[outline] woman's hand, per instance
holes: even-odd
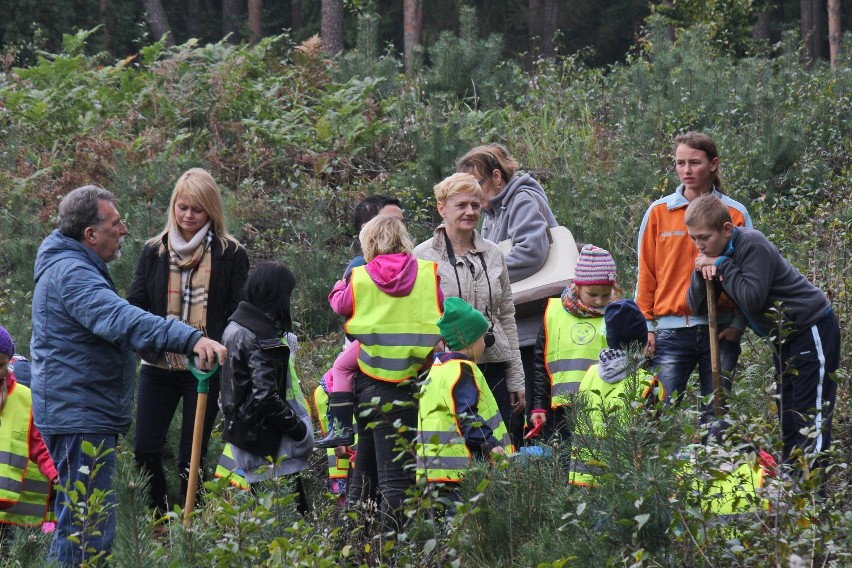
[[[525,392],[520,392],[510,391],[509,393],[510,401],[513,413],[518,414],[524,411],[525,407]]]
[[[193,353],[197,355],[199,360],[199,368],[204,372],[208,371],[214,367],[217,361],[221,366],[227,361],[227,348],[215,341],[206,337],[201,337],[196,343],[193,348]]]
[[[539,422],[546,425],[547,420],[545,412],[539,412],[533,412],[531,415],[531,420],[534,427],[538,426]]]

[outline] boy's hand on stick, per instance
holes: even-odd
[[[727,327],[718,333],[719,340],[727,340],[737,342],[739,341],[742,335],[742,331],[738,329],[731,327]]]
[[[718,278],[721,282],[721,275],[718,275],[717,266],[715,264],[719,257],[713,257],[707,256],[702,253],[698,255],[695,261],[695,269],[697,272],[701,272],[705,280],[710,280]]]

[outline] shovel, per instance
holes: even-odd
[[[714,404],[715,416],[718,417],[723,414],[723,397],[721,379],[721,365],[719,349],[716,289],[712,280],[705,280],[706,284],[708,311],[708,328],[711,356],[711,364],[712,378],[714,393]]]
[[[196,410],[192,442],[191,460],[183,521],[185,526],[189,525],[190,516],[194,508],[198,482],[198,476],[201,460],[201,451],[207,401],[209,390],[209,379],[218,372],[220,366],[217,359],[214,363],[214,367],[209,371],[205,372],[196,368],[193,357],[188,357],[188,368],[198,381]]]

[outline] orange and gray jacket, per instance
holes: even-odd
[[[638,277],[636,289],[636,302],[647,320],[649,330],[681,328],[707,324],[707,316],[696,316],[689,307],[686,297],[698,252],[687,232],[684,217],[689,201],[683,196],[683,184],[673,194],[655,201],[647,210],[640,227],[638,239]],[[745,206],[714,189],[713,193],[727,205],[735,226],[752,227],[751,219]],[[741,316],[735,315],[733,306],[729,299],[722,297],[719,302],[719,323],[732,326],[742,330],[746,326]]]

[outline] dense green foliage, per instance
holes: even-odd
[[[844,352],[835,428],[837,453],[829,498],[819,496],[813,478],[773,483],[766,496],[772,507],[722,525],[712,523],[689,485],[677,479],[678,449],[700,435],[695,414],[658,408],[659,417],[615,425],[600,447],[610,466],[605,492],[565,487],[556,458],[475,469],[464,486],[466,502],[450,525],[436,514],[441,498],[424,489],[412,497],[410,530],[404,535],[372,535],[361,519],[348,518],[321,496],[324,457],[318,453],[310,481],[316,509],[307,520],[295,514],[287,487],[276,483],[257,499],[231,492],[223,481],[207,483],[208,497],[189,532],[170,516],[166,535],[153,541],[132,468],[122,467],[116,487],[122,503],[117,565],[364,565],[567,566],[618,565],[786,565],[794,555],[816,564],[849,565],[851,514],[846,467],[852,460],[848,390],[852,224],[852,66],[847,58],[835,73],[819,65],[808,71],[799,68],[796,37],[786,37],[773,56],[738,58],[707,39],[715,32],[698,26],[667,42],[662,25],[653,24],[627,62],[604,70],[587,68],[578,56],[540,61],[529,74],[510,63],[476,68],[476,57],[459,66],[441,64],[452,54],[488,53],[501,40],[446,34],[433,45],[415,77],[403,78],[395,55],[379,52],[375,38],[364,32],[357,48],[335,64],[307,46],[296,49],[287,35],[268,38],[256,47],[189,43],[170,50],[158,43],[121,62],[84,54],[88,33],[66,36],[60,52],[0,76],[0,321],[27,352],[33,257],[41,240],[52,227],[58,199],[74,187],[94,181],[115,192],[130,229],[124,258],[111,267],[120,290],[128,285],[141,243],[162,228],[171,187],[182,172],[193,165],[210,169],[226,196],[231,229],[256,259],[275,258],[288,262],[300,280],[294,313],[302,343],[297,360],[305,390],[311,388],[340,345],[325,296],[352,254],[349,212],[360,196],[380,192],[401,197],[416,241],[426,238],[434,225],[432,186],[453,170],[454,160],[473,144],[500,140],[542,181],[558,219],[573,230],[578,242],[591,242],[614,251],[623,288],[630,291],[635,281],[636,233],[647,204],[676,187],[670,142],[677,132],[695,128],[712,134],[722,151],[722,174],[727,192],[748,206],[756,223],[799,269],[828,292],[841,319]],[[777,451],[779,439],[772,376],[765,345],[747,334],[731,414],[734,436],[727,449],[747,457],[747,444]],[[37,565],[46,538],[14,530],[3,543],[2,565]],[[706,455],[694,466],[712,476],[718,469]],[[133,460],[120,452],[120,464]]]

